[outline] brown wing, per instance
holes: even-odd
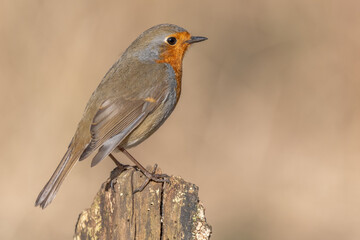
[[[104,101],[95,115],[90,129],[92,138],[90,143],[81,155],[80,160],[84,159],[88,156],[95,150],[100,147],[99,151],[94,158],[91,165],[94,166],[113,151],[121,142],[125,138],[145,119],[147,115],[153,111],[163,99],[162,93],[149,101],[148,99],[135,99],[115,98]]]
[[[115,75],[110,77],[97,88],[99,89],[95,94],[99,95],[106,90],[114,96],[104,100],[94,115],[90,128],[91,136],[91,141],[81,155],[80,160],[84,159],[97,149],[100,148],[92,162],[92,167],[113,151],[117,145],[127,137],[151,112],[155,110],[164,99],[170,87],[168,80],[170,74],[167,66],[162,64],[142,64],[137,67],[141,67],[142,71],[132,71],[127,68],[121,68],[128,70],[117,74],[120,76]],[[118,89],[114,89],[115,83],[119,86]]]

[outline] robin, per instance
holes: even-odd
[[[160,24],[145,31],[131,44],[105,75],[101,82],[89,99],[82,118],[63,158],[51,177],[36,199],[35,205],[44,208],[51,203],[65,178],[77,161],[85,160],[94,151],[98,150],[92,161],[91,166],[94,166],[107,156],[116,161],[111,153],[116,149],[120,150],[133,161],[142,173],[146,176],[148,181],[164,181],[163,176],[148,172],[126,149],[136,146],[145,140],[160,127],[173,111],[179,99],[181,91],[182,67],[182,62],[185,52],[191,44],[207,40],[207,37],[192,36],[184,29],[178,26],[170,24]],[[117,162],[119,166],[125,166]]]

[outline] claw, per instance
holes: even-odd
[[[170,183],[169,179],[169,176],[165,174],[155,174],[157,168],[157,164],[155,164],[152,172],[142,172],[145,176],[146,178],[142,185],[140,187],[133,191],[133,194],[143,191],[145,187],[149,184],[150,181],[153,181],[158,183],[162,183],[167,182],[165,183]]]
[[[110,176],[110,180],[107,184],[105,188],[105,189],[107,192],[110,187],[114,192],[115,190],[114,186],[116,183],[116,179],[121,173],[130,168],[132,168],[131,166],[127,165],[120,165],[122,166],[118,166],[111,171]]]

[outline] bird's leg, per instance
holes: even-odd
[[[119,150],[123,152],[129,159],[135,163],[136,167],[140,168],[139,169],[147,178],[140,188],[136,189],[134,192],[134,193],[142,191],[150,181],[159,182],[169,182],[169,180],[167,179],[169,176],[165,174],[155,174],[157,166],[157,164],[156,163],[152,172],[150,172],[143,167],[126,149],[119,147]]]
[[[110,176],[110,181],[108,185],[105,187],[106,191],[111,187],[114,191],[114,185],[113,180],[117,178],[122,172],[130,168],[131,168],[131,166],[122,164],[114,157],[112,153],[110,153],[109,156],[112,160],[117,166],[116,168],[111,171]]]
[[[151,179],[147,177],[146,179],[140,187],[133,191],[133,194],[135,194],[135,193],[143,191],[146,186],[147,186]],[[155,174],[157,167],[157,163],[156,165],[155,163],[154,168],[152,172],[152,174]]]
[[[110,153],[109,156],[112,160],[117,166],[117,167],[121,169],[125,169],[129,167],[129,165],[125,165],[121,163],[114,157],[112,153]]]

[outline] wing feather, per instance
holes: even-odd
[[[98,154],[93,158],[92,166],[96,164],[113,151],[115,147],[133,131],[146,117],[150,113],[156,108],[163,99],[164,91],[162,91],[155,97],[151,97],[157,101],[148,101],[145,99],[126,99],[121,97],[105,100],[94,117],[90,129],[92,138],[91,141],[85,149],[80,158],[82,160],[89,156],[92,152],[101,147]]]

